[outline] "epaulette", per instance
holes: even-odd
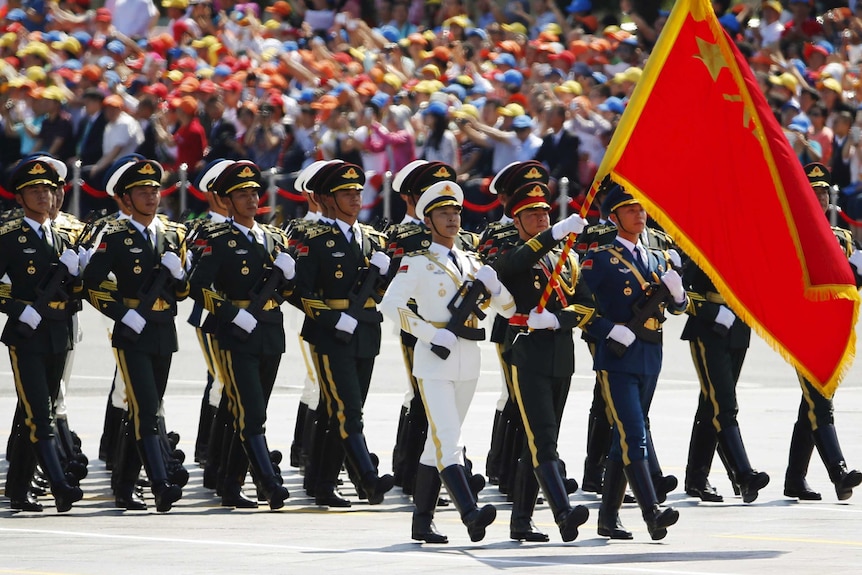
[[[582,234],[591,235],[601,235],[608,232],[612,231],[616,232],[617,228],[612,224],[604,223],[600,223],[586,227]]]
[[[366,233],[370,236],[374,236],[379,238],[385,241],[387,236],[381,231],[372,226],[365,224],[360,224],[360,228],[362,233]]]
[[[20,229],[23,222],[23,218],[18,218],[7,222],[0,227],[0,236],[13,231]]]
[[[471,232],[467,230],[462,229],[457,232],[462,244],[462,249],[465,249],[465,251],[476,251],[479,245],[480,237],[477,233]]]
[[[672,237],[664,231],[648,227],[647,230],[652,239],[656,240],[656,245],[651,245],[650,247],[666,250],[674,246],[675,243]]]
[[[103,236],[113,235],[119,232],[126,231],[130,230],[129,224],[130,220],[123,219],[125,220],[117,220],[108,223],[104,226],[103,231]]]
[[[595,252],[599,252],[606,251],[617,248],[618,247],[612,244],[606,244],[604,245],[593,248],[589,248],[591,249],[588,251]]]
[[[410,257],[415,256],[426,255],[430,253],[430,251],[426,248],[422,248],[424,249],[417,250],[410,252],[406,253],[404,257]]]
[[[401,230],[396,232],[395,235],[396,240],[405,238],[413,236],[419,234],[425,234],[425,229],[417,224],[412,224],[410,225],[405,225]]]
[[[305,235],[305,239],[311,239],[328,234],[333,233],[336,228],[331,225],[322,225],[318,226],[306,228]]]

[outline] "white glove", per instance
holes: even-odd
[[[132,329],[135,333],[140,334],[143,330],[146,324],[146,320],[136,311],[130,308],[126,313],[121,320],[122,323]]]
[[[527,323],[528,327],[532,329],[547,329],[554,330],[559,329],[560,325],[558,318],[552,313],[545,309],[540,313],[534,307],[530,312]]]
[[[635,341],[636,337],[633,331],[624,325],[614,325],[609,334],[607,339],[612,339],[625,346],[628,347]]]
[[[26,324],[34,330],[36,330],[42,319],[41,315],[30,305],[26,305],[24,309],[18,318],[21,322]]]
[[[492,267],[488,265],[485,265],[478,269],[475,275],[475,279],[483,284],[489,293],[496,296],[500,294],[502,285],[498,278],[496,270]]]
[[[79,269],[83,270],[89,263],[92,252],[90,249],[85,248],[82,246],[78,248],[79,252],[78,254],[79,258],[79,263],[80,267]]]
[[[552,235],[555,240],[560,241],[568,235],[573,233],[577,234],[581,233],[588,224],[588,222],[578,214],[572,214],[565,219],[555,224],[552,228]]]
[[[434,345],[443,347],[451,351],[457,344],[457,336],[452,332],[446,329],[437,329],[437,330],[430,343]]]
[[[193,263],[193,259],[194,253],[190,251],[188,251],[186,255],[185,269],[187,273],[191,271]]]
[[[855,250],[849,258],[849,262],[854,266],[858,274],[862,274],[862,250]]]
[[[256,328],[257,320],[251,313],[244,309],[239,309],[237,315],[232,319],[232,323],[236,325],[248,333],[250,333]]]
[[[80,263],[78,254],[72,249],[68,248],[64,250],[59,259],[60,263],[64,264],[67,268],[70,275],[75,276],[79,275],[79,265]]]
[[[676,270],[668,270],[661,276],[661,280],[667,287],[674,299],[676,303],[680,304],[685,301],[686,294],[682,284],[682,279]]]
[[[722,325],[727,328],[730,329],[736,318],[735,314],[731,310],[725,306],[721,305],[715,319],[715,322]]]
[[[182,263],[178,255],[172,252],[165,252],[162,256],[161,261],[161,265],[170,271],[171,275],[177,280],[181,280],[184,275],[184,271]]]
[[[390,258],[384,253],[379,251],[375,251],[370,258],[370,264],[376,266],[380,271],[380,275],[386,275],[389,269],[390,262]]]
[[[675,269],[681,269],[682,265],[681,256],[675,249],[672,248],[668,250],[668,254],[670,257],[672,264]]]
[[[290,255],[285,252],[280,252],[274,261],[273,265],[277,267],[282,271],[285,278],[289,280],[293,279],[295,276],[295,260]]]
[[[343,312],[341,312],[339,319],[335,326],[336,329],[351,334],[353,334],[358,324],[357,320],[351,316]]]

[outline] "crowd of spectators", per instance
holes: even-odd
[[[89,189],[102,189],[105,172],[114,159],[136,151],[166,166],[166,186],[176,181],[178,166],[187,164],[190,180],[211,158],[252,159],[264,170],[276,168],[286,178],[316,159],[341,158],[361,165],[368,173],[363,219],[373,218],[385,171],[395,172],[414,159],[441,160],[455,167],[470,204],[487,205],[487,180],[510,162],[536,158],[549,166],[554,192],[565,177],[570,197],[578,198],[589,186],[668,15],[656,0],[515,0],[511,2],[443,0],[304,0],[241,3],[225,0],[109,0],[97,9],[89,0],[11,0],[0,12],[0,164],[7,170],[19,158],[42,150],[72,164],[80,159]],[[831,167],[846,212],[862,218],[856,190],[862,168],[861,116],[857,122],[857,106],[862,104],[862,1],[767,0],[760,4],[712,0],[721,23],[746,58],[801,162],[820,161]],[[497,213],[477,212],[465,220],[474,227]]]

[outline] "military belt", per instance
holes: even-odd
[[[706,292],[705,298],[708,302],[716,304],[725,305],[726,303],[725,299],[721,294],[714,292]]]
[[[158,312],[170,311],[172,308],[171,304],[163,298],[157,298],[152,305],[151,311]],[[137,309],[140,305],[140,300],[131,298],[123,298],[123,304],[130,309]]]
[[[344,310],[348,309],[351,303],[350,299],[325,299],[324,302],[330,309],[337,310]],[[372,298],[368,298],[364,305],[364,309],[371,309],[375,308],[376,304]]]
[[[47,303],[48,309],[57,310],[65,310],[67,306],[68,301],[51,301]],[[31,306],[35,302],[23,301],[21,302]]]
[[[474,328],[472,329],[478,328],[479,323],[477,318],[472,317],[464,323],[464,326],[470,328]],[[440,329],[444,329],[448,327],[448,322],[429,322],[433,327]]]
[[[269,311],[279,308],[279,303],[274,299],[270,299],[263,305],[262,311]],[[247,309],[251,304],[253,300],[231,300],[230,303],[235,306],[242,309]]]

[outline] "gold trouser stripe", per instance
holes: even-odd
[[[126,390],[127,400],[127,404],[129,408],[129,412],[132,416],[132,421],[137,441],[143,438],[140,432],[140,409],[131,381],[130,373],[128,368],[124,350],[120,349],[114,348],[116,356],[117,367],[122,375]]]
[[[424,384],[422,379],[417,379],[420,394],[425,410],[430,432],[435,448],[435,455],[438,471],[442,471],[442,446],[437,433],[437,427],[432,416],[432,412],[429,408],[426,399],[426,394],[424,390]]]
[[[797,376],[802,390],[803,399],[806,403],[808,407],[807,414],[811,427],[812,431],[816,431],[818,428],[814,402],[810,394],[810,386],[807,385],[802,375],[797,372]]]
[[[339,433],[342,439],[346,439],[347,435],[345,427],[346,417],[344,411],[344,404],[339,395],[337,389],[331,369],[329,356],[321,354],[323,371],[332,399],[336,406],[336,411],[335,416],[337,417],[339,428]]]
[[[301,336],[302,335],[297,334],[300,349],[309,380],[313,382],[314,385],[317,385],[318,380],[315,374],[312,366],[308,356],[308,352],[306,349],[306,343]]]
[[[617,412],[610,392],[608,374],[607,370],[601,370],[597,372],[599,380],[602,386],[603,391],[614,422],[617,428],[620,438],[620,444],[624,466],[631,465],[626,433]]]
[[[521,416],[531,456],[533,468],[539,467],[539,463],[537,457],[537,449],[535,443],[535,437],[523,405],[519,376],[517,367],[512,364],[512,373],[513,387],[517,403]]]
[[[720,409],[716,397],[715,389],[710,376],[707,365],[705,345],[704,347],[702,340],[698,339],[690,342],[694,366],[700,382],[701,392],[705,397],[708,397],[713,408],[713,412],[712,423],[717,432],[722,432],[721,425],[718,419]]]
[[[229,349],[221,352],[223,360],[223,366],[225,370],[226,380],[226,389],[229,388],[234,398],[234,406],[235,428],[236,432],[240,434],[241,441],[245,439],[244,435],[245,423],[244,418],[245,414],[240,393],[236,381],[235,371],[233,365],[232,353]]]
[[[412,375],[412,368],[414,364],[414,348],[405,345],[401,343],[402,356],[405,367],[406,368],[407,376],[411,386],[415,394],[418,390],[418,386],[416,378]]]
[[[321,356],[315,352],[315,347],[310,345],[310,350],[317,375],[318,376],[319,386],[323,399],[328,417],[332,417],[331,404],[331,397],[329,391],[329,384],[324,376],[321,364]]]
[[[9,350],[16,388],[18,392],[18,396],[24,408],[26,416],[24,424],[30,429],[29,438],[31,443],[36,443],[36,427],[33,421],[33,412],[32,407],[26,395],[20,375],[18,363],[18,358],[15,346],[10,346]]]
[[[503,355],[505,344],[501,343],[496,343],[495,346],[506,386],[508,392],[511,398],[513,393],[513,389],[511,373],[511,366],[504,360]]]
[[[214,361],[211,356],[212,352],[210,344],[210,335],[205,333],[199,328],[195,328],[196,335],[210,376],[215,378],[216,374],[214,366]]]

